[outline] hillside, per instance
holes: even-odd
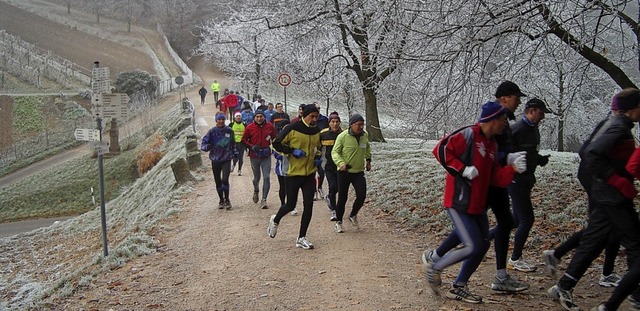
[[[119,72],[140,69],[150,73],[159,74],[163,69],[154,64],[153,58],[148,51],[145,41],[138,38],[139,32],[150,31],[139,28],[135,28],[132,34],[126,33],[126,24],[111,22],[107,19],[102,19],[100,24],[83,21],[92,27],[80,31],[78,24],[83,17],[81,13],[75,12],[70,16],[65,13],[64,8],[42,1],[17,2],[9,1],[0,1],[0,28],[27,41],[36,45],[41,49],[50,51],[58,56],[69,60],[88,70],[92,68],[94,61],[100,61],[103,67],[109,67],[113,78]],[[25,9],[20,8],[10,3],[25,7]]]

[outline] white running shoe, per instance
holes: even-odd
[[[335,224],[335,232],[339,233],[343,233],[344,232],[343,228],[342,223],[341,221],[337,221]]]
[[[298,212],[296,208],[294,208],[290,213],[290,215],[294,215],[292,216],[298,215]]]
[[[537,266],[526,261],[522,258],[521,258],[517,260],[513,260],[509,257],[507,267],[511,269],[523,272],[533,272],[537,270]]]
[[[351,223],[354,227],[356,229],[360,229],[359,223],[357,219],[357,215],[355,216],[349,216],[348,218]]]
[[[622,278],[614,272],[613,271],[610,275],[604,276],[606,275],[601,275],[599,282],[599,285],[603,287],[616,287]]]
[[[296,247],[298,248],[309,249],[313,249],[314,247],[314,245],[305,237],[301,237],[297,239],[296,243]]]
[[[277,231],[278,224],[276,222],[275,224],[275,219],[276,215],[272,215],[270,218],[270,220],[267,232],[268,234],[271,238],[275,238]]]
[[[261,200],[261,204],[260,208],[262,209],[266,209],[268,208],[267,204],[266,199],[262,199],[264,200]]]

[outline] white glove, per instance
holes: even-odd
[[[520,156],[526,156],[526,151],[519,151],[521,152],[516,152],[507,154],[507,165],[513,165],[515,160]]]
[[[470,180],[472,180],[478,176],[479,175],[478,170],[474,167],[476,166],[466,166],[463,171],[462,176]]]
[[[522,173],[526,171],[527,170],[526,161],[526,155],[521,155],[515,159],[512,164],[512,165],[514,169],[517,173]]]

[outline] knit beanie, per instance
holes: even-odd
[[[330,122],[332,119],[336,119],[340,122],[341,121],[339,115],[336,111],[330,113],[328,118]]]
[[[482,106],[482,110],[478,122],[481,123],[486,123],[498,118],[507,113],[507,109],[499,103],[495,102],[489,101]]]
[[[349,125],[351,125],[355,123],[360,121],[364,122],[364,118],[359,114],[353,114],[349,119]]]
[[[255,111],[254,116],[257,116],[259,114],[264,116],[264,114],[263,110],[259,109]]]
[[[319,113],[319,110],[314,106],[316,105],[305,105],[303,109],[303,111],[302,116],[305,117],[314,112]]]
[[[627,111],[636,108],[640,103],[640,90],[633,88],[627,88],[615,95],[614,99],[617,103],[618,110],[623,111]],[[612,101],[612,108],[614,103]]]

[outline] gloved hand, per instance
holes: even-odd
[[[273,152],[273,154],[276,160],[282,160],[282,155],[277,152]]]
[[[634,186],[632,182],[626,178],[624,178],[614,173],[610,177],[606,182],[611,185],[617,189],[625,198],[629,199],[633,199],[638,193]]]
[[[236,150],[234,150],[233,153],[233,159],[237,160],[239,157],[239,152]]]
[[[540,166],[544,166],[548,164],[550,155],[543,155],[545,156],[540,156],[538,159],[538,165]]]
[[[296,158],[301,158],[306,156],[306,154],[303,150],[299,149],[294,149],[292,153],[290,154]]]
[[[253,145],[251,148],[251,149],[254,153],[258,153],[261,149],[258,145]]]
[[[512,165],[514,169],[517,173],[523,173],[527,170],[526,159],[526,155],[523,154],[518,157],[514,159]]]
[[[478,170],[474,167],[476,166],[468,166],[466,167],[465,167],[462,173],[462,176],[470,180],[472,180],[478,176],[479,175]]]
[[[526,151],[519,151],[521,152],[516,152],[507,154],[507,162],[506,160],[507,165],[513,165],[515,160],[520,156],[526,156]]]
[[[316,167],[320,167],[322,163],[322,158],[320,157],[316,157],[314,160],[314,164]]]

